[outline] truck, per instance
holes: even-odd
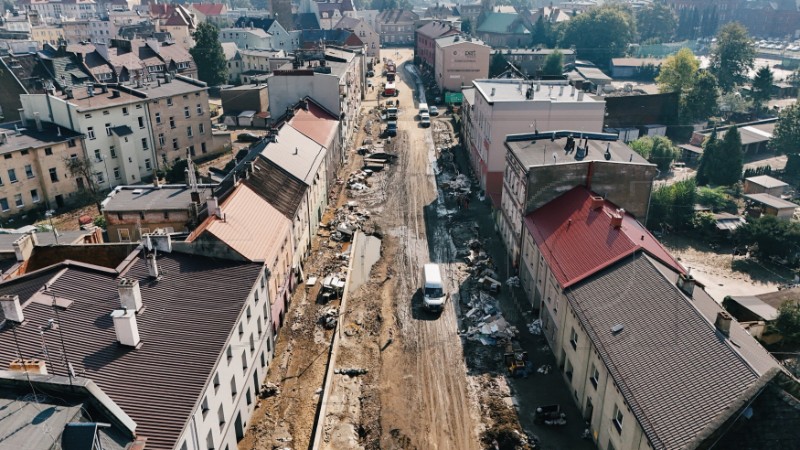
[[[391,60],[386,61],[386,73],[387,81],[390,82],[394,82],[396,77],[396,67],[395,63]]]
[[[442,279],[440,266],[437,264],[430,264],[424,264],[423,273],[424,280],[423,293],[423,303],[426,309],[433,312],[442,312],[448,296]]]
[[[397,135],[397,124],[396,120],[389,120],[387,123],[386,131],[385,131],[387,136],[389,136],[393,137]]]
[[[386,97],[392,97],[397,95],[396,90],[395,84],[391,82],[389,82],[384,86],[384,90],[383,95]]]

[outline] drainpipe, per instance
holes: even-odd
[[[159,162],[156,151],[156,141],[154,136],[154,132],[152,126],[150,111],[149,106],[149,102],[145,100],[145,114],[147,118],[147,128],[148,134],[150,138],[151,144],[151,151],[156,171],[156,173],[159,169]],[[157,177],[157,173],[155,176]]]

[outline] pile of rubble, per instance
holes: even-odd
[[[372,176],[373,172],[371,169],[366,169],[360,170],[350,174],[347,181],[347,188],[356,191],[365,190],[370,187],[368,180],[368,178]]]
[[[329,228],[333,230],[331,234],[331,239],[338,242],[351,240],[354,233],[363,228],[364,224],[370,217],[370,212],[363,208],[359,208],[356,201],[350,201],[342,207],[335,209],[334,217],[329,224]]]
[[[338,308],[334,307],[325,307],[321,312],[319,321],[325,329],[334,329],[337,323],[339,314],[338,313]]]
[[[518,329],[506,321],[501,312],[497,300],[485,291],[478,291],[477,294],[473,293],[470,300],[467,304],[470,309],[465,316],[465,321],[468,325],[467,331],[464,333],[467,339],[478,341],[485,345],[494,345],[507,342],[518,335]]]

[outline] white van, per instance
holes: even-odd
[[[448,297],[442,280],[441,271],[439,265],[435,264],[425,264],[423,273],[424,277],[424,285],[423,289],[424,299],[424,304],[425,308],[431,311],[436,311],[440,312],[444,309],[444,305]]]
[[[419,106],[419,115],[421,116],[424,114],[429,114],[429,108],[427,103],[420,103]]]

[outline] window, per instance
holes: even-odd
[[[573,372],[574,369],[569,358],[568,360],[567,358],[566,363],[564,368],[565,374],[570,381],[572,380]]]
[[[9,153],[4,155],[4,159],[12,159],[12,157],[13,155]]]
[[[161,114],[159,113],[155,113],[155,120],[157,124],[161,124],[162,122],[161,118]]]
[[[147,138],[142,138],[141,141],[143,150],[148,150],[149,147],[148,146]]]
[[[246,398],[247,404],[248,406],[252,404],[252,394],[250,389],[248,387],[248,389],[246,393]]]
[[[246,315],[247,319],[250,319],[252,316],[252,312],[250,306],[247,306],[246,311]]]
[[[215,390],[215,394],[217,392],[220,385],[219,376],[219,375],[220,374],[216,373],[213,380],[213,385]]]
[[[109,151],[111,156],[111,158],[117,158],[115,147],[113,145],[109,147]]]
[[[614,412],[612,417],[612,421],[616,429],[620,434],[623,426],[623,421],[624,417],[622,412],[618,407],[616,404],[614,407]]]
[[[138,104],[134,107],[137,109],[142,109],[142,105],[140,104]]]
[[[129,113],[129,112],[127,107],[123,107],[122,110],[123,115],[128,115]]]
[[[4,212],[9,210],[9,204],[7,198],[0,198],[0,207]]]
[[[266,352],[262,351],[260,356],[260,360],[261,366],[262,368],[266,366],[266,360],[265,353]]]
[[[51,156],[53,154],[52,149],[53,148],[48,147],[44,149],[45,155],[46,156]]]
[[[244,350],[241,355],[242,369],[245,370],[248,368],[247,359],[247,354]]]
[[[189,148],[189,152],[191,156],[195,156],[195,147],[194,145],[190,145]]]
[[[49,171],[50,178],[51,182],[58,182],[59,180],[56,168],[50,168]]]
[[[9,177],[11,183],[16,183],[18,180],[16,176],[15,169],[8,169],[8,173]]]
[[[122,242],[130,242],[130,231],[126,228],[120,228],[122,229],[118,229],[119,241]]]
[[[26,177],[30,179],[30,178],[34,178],[35,175],[34,174],[32,167],[33,166],[29,164],[24,166]]]
[[[577,348],[578,336],[574,328],[572,328],[571,331],[570,339],[570,343],[573,349],[576,350]]]
[[[187,129],[187,136],[189,137],[193,137],[193,131],[191,126],[188,126]]]
[[[209,405],[209,403],[207,397],[204,397],[201,406],[201,411],[204,419],[206,417],[209,410],[210,410]]]
[[[40,198],[37,190],[35,189],[34,189],[30,191],[31,195],[32,202],[34,203],[38,203],[40,200]]]
[[[96,138],[93,127],[88,127],[87,130],[87,135],[90,140],[92,140]]]
[[[119,180],[121,177],[121,175],[119,167],[115,167],[113,170],[113,172],[115,179]]]
[[[24,203],[22,198],[22,194],[15,194],[14,199],[16,207],[18,207],[19,208],[24,206]]]
[[[107,134],[107,136],[112,136],[112,128],[110,123],[106,123],[105,125],[105,129]]]
[[[599,371],[595,365],[594,366],[594,362],[591,366],[591,372],[590,380],[592,384],[595,388],[597,388],[599,381]]]
[[[179,148],[178,144],[178,140],[177,138],[173,138],[172,143],[173,149],[176,150]]]
[[[238,326],[238,331],[240,339],[243,336],[244,332],[244,327],[242,323],[240,322]]]
[[[105,110],[101,113],[104,115],[108,115],[111,113],[107,110]]]
[[[187,120],[190,116],[189,112],[189,108],[188,106],[184,106],[183,109],[183,117],[187,118]]]
[[[87,119],[93,118],[92,117],[92,115],[90,114],[85,114],[84,118],[85,117]]]
[[[234,400],[235,399],[237,392],[237,388],[236,384],[235,375],[231,377],[230,384],[231,396]]]
[[[102,158],[100,149],[95,149],[94,152],[95,161],[102,161]]]
[[[95,176],[97,180],[97,183],[104,183],[105,181],[104,175],[103,172],[97,172],[96,171]]]
[[[184,95],[181,97],[185,100],[188,100],[188,95]]]
[[[149,171],[150,170],[152,170],[152,166],[151,159],[147,158],[149,159],[145,159],[145,169]]]
[[[144,119],[142,116],[138,116],[140,117],[137,117],[137,121],[140,129],[145,127],[144,123]]]
[[[201,104],[197,104],[196,106],[196,110],[198,115],[202,115],[203,114],[203,110]]]
[[[159,146],[162,147],[165,145],[165,138],[163,133],[159,133],[158,138]]]
[[[220,405],[219,409],[218,410],[218,419],[220,427],[220,432],[223,428],[225,423],[226,423],[225,418],[223,405]]]
[[[204,155],[207,151],[206,144],[207,143],[203,142],[201,144],[201,151]]]
[[[233,351],[231,346],[229,345],[226,351],[227,362],[230,363],[230,362],[233,357]]]
[[[68,141],[68,147],[74,147],[78,144],[77,143],[75,139],[71,139],[69,140]]]
[[[174,129],[176,127],[175,122],[174,116],[173,118],[172,115],[169,119],[169,121],[170,127]]]
[[[250,350],[250,351],[254,351],[255,349],[255,339],[253,335],[251,334],[249,338]],[[260,329],[260,325],[259,323],[259,327]]]
[[[173,99],[171,98],[167,98],[167,106],[172,106],[173,104]]]

